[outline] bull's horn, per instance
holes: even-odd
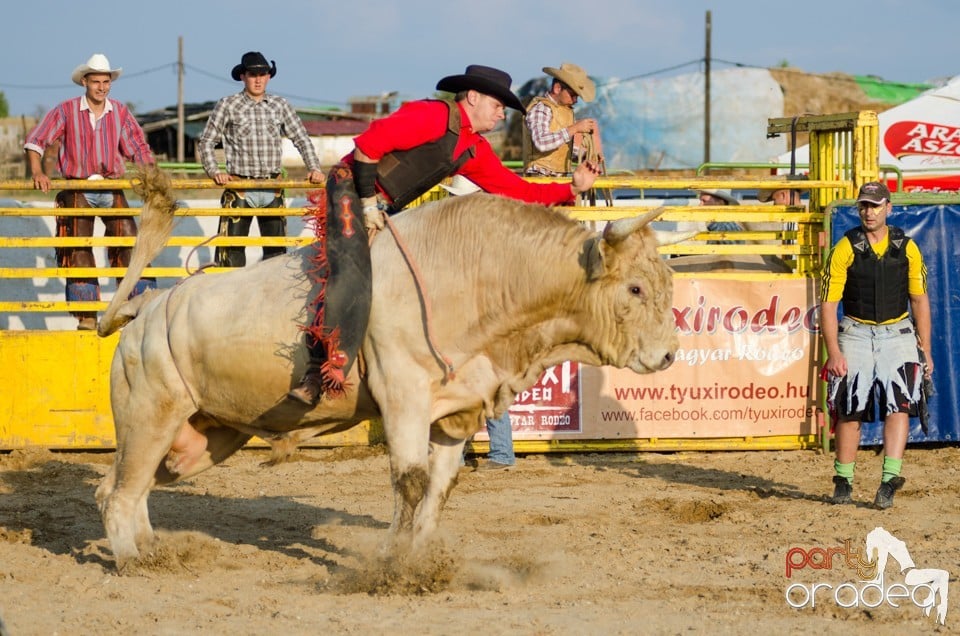
[[[604,230],[603,235],[604,240],[611,244],[615,244],[621,242],[634,233],[654,220],[662,214],[665,208],[661,206],[651,211],[637,217],[621,219],[608,223]]]
[[[674,244],[689,240],[696,236],[700,232],[694,231],[681,232],[677,231],[668,231],[654,230],[658,243],[660,246]]]

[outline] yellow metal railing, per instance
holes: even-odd
[[[762,255],[777,256],[794,265],[795,275],[807,275],[817,270],[820,257],[819,231],[823,224],[822,215],[795,208],[768,206],[705,207],[690,205],[668,207],[661,220],[667,222],[690,222],[704,225],[710,221],[731,221],[772,224],[779,229],[759,231],[702,232],[693,237],[692,243],[663,246],[662,253],[675,256],[704,254],[723,255]],[[596,187],[617,190],[665,190],[686,191],[707,188],[747,189],[780,186],[781,180],[774,178],[760,180],[698,179],[611,177],[598,179]],[[0,249],[50,250],[60,247],[85,247],[102,248],[134,245],[135,237],[110,237],[2,236],[0,240]],[[215,236],[172,236],[167,247],[274,246],[297,247],[311,242],[310,236],[262,237]],[[30,267],[0,267],[0,279],[24,279],[82,277],[122,277],[126,269],[106,266],[78,268],[35,265]],[[102,311],[108,301],[15,300],[0,298],[0,312],[47,312]],[[0,208],[0,217],[101,216],[139,216],[139,208],[8,208]],[[572,217],[584,221],[604,221],[639,215],[651,209],[647,203],[642,205],[565,208]],[[103,190],[132,188],[135,180],[97,181],[74,181],[54,180],[51,189]],[[174,191],[182,197],[191,191],[207,190],[210,199],[215,201],[219,192],[211,180],[172,180]],[[231,215],[270,216],[303,216],[307,210],[301,208],[231,209]],[[146,276],[178,279],[189,273],[185,266],[149,267],[143,272]],[[224,211],[219,207],[192,207],[176,210],[177,217],[219,217]],[[319,186],[301,181],[280,180],[270,182],[269,187],[314,191]],[[29,188],[29,181],[0,182],[0,191],[23,191]],[[833,181],[816,182],[803,182],[805,188],[838,188],[844,185]],[[264,182],[231,182],[231,188],[264,188]],[[445,195],[445,191],[437,187],[423,198],[434,199]],[[205,272],[216,273],[228,268],[206,267]],[[706,241],[733,241],[737,244],[710,244]],[[193,270],[205,263],[189,263]]]
[[[662,253],[673,256],[696,255],[756,255],[780,257],[794,269],[791,274],[768,274],[772,276],[814,276],[821,270],[825,247],[824,233],[830,222],[822,213],[835,200],[852,198],[860,184],[879,177],[878,154],[878,122],[875,112],[866,112],[769,120],[768,135],[796,132],[808,133],[810,141],[809,180],[798,181],[783,177],[750,178],[609,176],[596,179],[597,190],[646,192],[651,190],[683,192],[720,188],[747,190],[780,188],[809,190],[809,209],[775,206],[702,207],[695,205],[670,206],[659,219],[665,222],[706,224],[712,220],[767,224],[764,231],[701,232],[689,243],[661,247]],[[109,237],[1,236],[0,249],[23,249],[46,250],[58,247],[108,247],[133,245],[133,237]],[[207,246],[299,246],[310,242],[310,236],[265,237],[173,236],[167,244],[172,248]],[[121,277],[125,269],[108,267],[66,268],[37,265],[30,267],[0,267],[0,279],[88,277]],[[28,301],[0,298],[0,312],[57,312],[103,310],[107,302]],[[650,201],[640,201],[638,205],[621,205],[617,200],[614,207],[581,206],[566,209],[571,216],[582,221],[603,221],[638,215],[649,210]],[[0,217],[52,216],[58,214],[82,216],[138,216],[137,208],[91,209],[7,208],[0,208]],[[73,189],[94,191],[132,188],[136,179],[89,181],[53,179],[50,190]],[[231,189],[277,189],[307,191],[323,187],[300,180],[283,178],[269,181],[231,181]],[[173,188],[179,196],[204,190],[207,198],[216,201],[222,189],[207,178],[173,179]],[[231,215],[303,216],[304,208],[232,209]],[[218,217],[223,213],[220,207],[181,208],[176,215],[183,217]],[[145,272],[146,276],[180,278],[188,274],[186,267],[150,267]],[[0,181],[0,192],[34,192],[30,180]],[[436,187],[421,200],[442,198],[446,191]],[[226,268],[209,267],[205,270],[215,273]],[[550,179],[532,178],[532,182],[544,182]],[[203,263],[190,263],[194,269]],[[715,244],[730,240],[733,244]]]
[[[123,267],[63,268],[51,266],[54,247],[89,247],[131,246],[135,239],[115,237],[59,238],[37,230],[30,217],[52,217],[58,214],[110,216],[140,214],[138,209],[69,209],[0,207],[0,256],[15,252],[17,259],[0,260],[0,287],[23,289],[28,278],[38,280],[25,301],[0,295],[0,314],[18,314],[30,329],[1,331],[0,366],[6,369],[4,398],[0,398],[0,442],[3,448],[17,448],[31,443],[58,448],[108,448],[114,443],[109,408],[109,367],[118,336],[103,339],[88,331],[45,330],[39,315],[45,312],[101,311],[107,302],[71,302],[47,299],[63,290],[50,282],[69,277],[119,277],[125,273]],[[792,273],[677,273],[678,277],[750,279],[788,277],[814,278],[819,272],[826,247],[827,207],[834,200],[851,198],[861,183],[877,177],[877,122],[872,112],[836,116],[770,120],[769,134],[781,134],[795,128],[811,134],[810,180],[799,182],[780,177],[725,179],[708,177],[670,178],[614,176],[598,179],[596,188],[647,193],[655,190],[688,193],[701,189],[724,188],[744,190],[784,188],[810,190],[810,209],[748,205],[730,207],[670,206],[660,219],[680,223],[725,220],[773,224],[773,231],[699,232],[694,243],[665,246],[660,249],[666,255],[704,254],[734,257],[745,254],[778,256],[793,267]],[[196,216],[194,236],[181,232],[169,239],[167,247],[176,251],[194,247],[283,245],[293,247],[310,242],[311,236],[263,237],[200,236],[202,224],[215,228],[214,218],[223,212],[216,204],[222,189],[207,179],[174,179],[173,184],[178,196],[212,200],[210,207],[182,208],[176,214],[185,220]],[[708,440],[637,440],[517,442],[518,451],[543,452],[550,450],[652,450],[808,447],[810,440],[805,436],[777,438],[719,438]],[[622,198],[612,206],[567,208],[567,213],[582,221],[602,221],[638,215],[651,209],[649,199],[624,207]],[[147,275],[178,280],[189,274],[179,255],[167,252],[157,261],[169,265],[148,268]],[[132,181],[54,181],[51,189],[131,189]],[[0,181],[0,196],[37,196],[30,181]],[[357,428],[323,440],[326,444],[367,443],[366,429]],[[231,210],[230,214],[301,216],[304,208]],[[302,180],[284,179],[270,182],[268,187],[302,192],[319,188]],[[264,188],[265,182],[231,182],[230,188]],[[423,199],[443,198],[447,192],[437,187]],[[718,238],[742,242],[734,244],[709,244]],[[9,230],[13,225],[22,229],[18,236]],[[204,270],[215,273],[226,269],[211,267]],[[51,193],[43,198],[48,205],[54,198]],[[824,431],[821,446],[829,441]]]

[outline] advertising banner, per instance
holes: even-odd
[[[816,327],[815,284],[809,279],[758,281],[679,278],[675,279],[674,312],[680,339],[676,362],[666,371],[645,375],[607,367],[599,368],[566,363],[548,370],[536,386],[519,397],[510,410],[515,439],[626,439],[809,435],[814,433],[816,396],[813,365]]]

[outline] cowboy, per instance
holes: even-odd
[[[707,189],[698,191],[698,196],[701,206],[740,206],[739,200],[735,197],[730,189]],[[739,223],[732,221],[711,221],[706,224],[707,231],[714,232],[733,232],[742,231],[743,227]],[[721,240],[708,241],[709,244],[736,244],[741,242],[737,241]]]
[[[140,165],[153,164],[154,158],[140,126],[131,112],[122,102],[107,98],[113,83],[121,74],[122,68],[112,68],[106,56],[96,52],[87,62],[76,67],[71,75],[72,82],[85,88],[84,94],[63,102],[48,112],[26,138],[24,148],[34,187],[45,192],[49,191],[51,179],[42,170],[42,156],[46,148],[57,142],[61,144],[57,165],[62,176],[69,180],[86,180],[121,179],[125,172],[125,159]],[[57,208],[127,208],[128,204],[122,190],[64,190],[56,195]],[[93,237],[95,216],[56,216],[57,237]],[[70,301],[100,301],[100,286],[97,278],[67,278],[66,299]],[[92,247],[66,247],[55,249],[59,267],[96,267]],[[102,217],[106,236],[136,236],[137,228],[132,216],[108,216]],[[132,247],[109,247],[107,253],[111,267],[126,267],[130,261]],[[95,330],[97,326],[96,312],[72,312],[78,319],[78,330]],[[144,278],[137,283],[133,296],[157,286],[154,279]]]
[[[368,129],[355,139],[355,150],[329,173],[326,190],[327,204],[322,222],[327,242],[317,248],[324,251],[320,263],[336,253],[337,267],[327,267],[323,296],[324,300],[317,302],[314,320],[306,337],[311,357],[301,384],[288,394],[291,399],[313,406],[324,391],[336,397],[355,357],[365,332],[370,306],[370,260],[366,233],[352,231],[363,223],[373,230],[383,227],[383,213],[394,214],[447,177],[461,173],[485,191],[525,201],[551,205],[572,204],[578,194],[591,188],[599,170],[592,162],[583,162],[572,175],[571,183],[530,184],[504,166],[483,134],[491,131],[505,116],[506,106],[524,113],[520,100],[511,90],[511,76],[503,71],[482,65],[469,65],[463,74],[443,77],[435,88],[454,95],[454,100],[426,99],[407,103],[390,116],[372,122]],[[363,210],[363,222],[354,213]]]
[[[586,118],[575,121],[573,107],[581,97],[585,102],[592,102],[595,97],[595,84],[581,67],[565,62],[558,68],[544,66],[543,71],[553,78],[550,88],[545,95],[534,98],[529,105],[525,118],[525,126],[523,130],[523,150],[525,173],[529,175],[560,176],[571,172],[572,154],[577,154],[585,147],[584,136],[599,133],[596,119]],[[598,134],[590,140],[598,139]]]
[[[281,174],[282,136],[288,136],[299,152],[308,170],[307,181],[321,183],[324,176],[315,150],[302,122],[285,98],[266,93],[268,81],[277,74],[276,62],[268,63],[262,53],[250,51],[244,54],[231,73],[233,80],[244,82],[243,90],[218,101],[198,141],[198,147],[205,172],[221,187],[236,179],[249,180],[275,179]],[[282,189],[269,188],[244,190],[225,189],[220,201],[223,208],[285,208]],[[250,216],[224,217],[220,218],[220,234],[228,236],[248,236],[252,220]],[[216,248],[215,262],[220,266],[243,267],[246,262],[244,246]],[[283,216],[257,216],[261,236],[286,236],[286,220]],[[222,142],[226,161],[226,172],[221,171],[213,151],[218,142]],[[287,251],[283,246],[263,246],[263,259],[283,254]]]

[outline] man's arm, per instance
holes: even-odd
[[[921,294],[917,295],[911,294],[910,296],[911,307],[911,311],[917,332],[918,337],[919,347],[924,353],[926,360],[928,376],[933,373],[934,363],[930,349],[931,339],[931,320],[929,298],[927,294]]]
[[[226,98],[222,98],[216,105],[197,142],[197,146],[205,173],[219,185],[223,185],[230,180],[230,175],[220,172],[214,151],[216,144],[222,137],[227,118]]]
[[[466,162],[460,172],[487,192],[497,194],[524,201],[546,205],[568,205],[574,202],[576,195],[589,189],[593,184],[599,171],[595,166],[586,162],[580,165],[574,173],[571,182],[561,182],[542,184],[528,182],[505,167],[487,142],[484,140],[476,145],[477,155]]]
[[[62,137],[65,127],[65,122],[63,112],[63,103],[47,113],[40,122],[28,135],[24,145],[25,155],[29,165],[34,187],[48,193],[50,186],[50,178],[43,172],[42,161],[44,150],[56,140]]]
[[[308,170],[307,179],[312,183],[321,183],[324,177],[317,154],[310,138],[301,120],[289,103],[283,100],[283,116],[285,121],[284,125],[293,144],[301,156]]]
[[[151,149],[147,143],[145,133],[129,109],[121,104],[118,106],[122,108],[121,121],[121,130],[119,135],[121,152],[123,156],[138,165],[151,165],[155,163],[155,159]]]
[[[31,177],[34,185],[34,189],[39,189],[44,192],[48,192],[50,187],[50,178],[43,172],[42,165],[42,155],[35,150],[31,149],[25,149],[25,154],[30,170]]]
[[[822,301],[820,307],[820,323],[821,337],[823,338],[827,353],[827,358],[824,367],[831,376],[841,377],[847,375],[847,362],[840,349],[838,338],[838,316],[837,312],[839,303],[835,301]]]
[[[571,136],[566,128],[555,131],[550,131],[550,126],[552,119],[552,110],[540,101],[526,113],[525,122],[530,133],[531,141],[536,149],[541,152],[549,152],[571,141]]]

